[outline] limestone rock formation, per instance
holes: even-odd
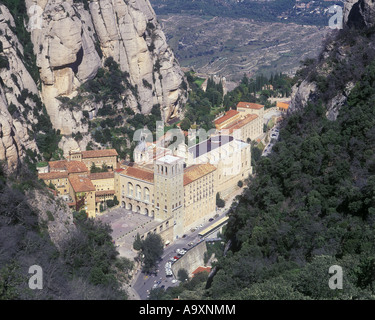
[[[292,111],[306,106],[307,102],[312,100],[314,94],[316,90],[316,84],[314,83],[308,82],[307,80],[303,80],[299,86],[295,85],[292,89],[292,95],[291,93],[292,98],[290,106],[290,110]]]
[[[29,25],[42,83],[42,97],[55,128],[60,129],[62,134],[68,135],[78,132],[84,133],[88,132],[88,126],[82,123],[82,111],[87,109],[78,110],[75,114],[63,107],[59,97],[73,97],[81,85],[94,77],[106,58],[111,57],[119,64],[121,71],[129,73],[131,84],[137,87],[138,97],[129,97],[128,101],[136,101],[136,104],[128,103],[137,112],[138,103],[142,113],[148,114],[154,105],[159,104],[162,108],[164,120],[179,114],[181,105],[185,98],[185,92],[181,88],[184,76],[171,50],[167,45],[165,36],[158,23],[154,12],[148,0],[95,0],[91,1],[33,0],[25,0],[30,18],[36,25]]]
[[[53,199],[52,194],[47,194],[38,190],[28,191],[27,195],[28,203],[38,215],[39,224],[45,223],[48,229],[48,232],[52,241],[57,248],[61,250],[61,246],[75,233],[76,229],[71,212],[67,205],[60,199],[57,200]]]
[[[375,26],[375,2],[372,0],[361,0],[357,1],[353,0],[346,0],[344,7],[344,25],[350,28],[356,28],[361,29],[367,27],[371,27]]]
[[[8,10],[4,5],[0,5],[0,41],[1,45],[0,56],[1,63],[0,72],[0,161],[5,161],[10,170],[15,169],[24,155],[26,149],[37,150],[35,140],[29,134],[32,130],[32,124],[38,121],[32,111],[35,107],[35,101],[31,100],[32,95],[38,95],[37,86],[24,65],[22,58],[24,50],[13,31],[15,26],[14,20]]]

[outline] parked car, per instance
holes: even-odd
[[[209,222],[211,222],[215,219],[211,218],[210,217]]]
[[[173,284],[177,282],[177,281],[178,280],[174,279],[171,281]]]
[[[196,228],[193,228],[189,231],[194,232],[196,231]]]
[[[178,256],[174,256],[174,259],[178,260],[180,258]]]
[[[194,244],[195,243],[191,242],[187,245],[190,247],[194,245]]]
[[[161,288],[164,289],[165,287],[165,285],[162,285]]]
[[[186,238],[187,236],[185,233],[182,237],[182,238]]]

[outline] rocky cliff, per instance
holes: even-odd
[[[26,149],[37,150],[37,146],[33,137],[28,134],[32,129],[32,124],[38,121],[31,111],[36,108],[36,101],[34,97],[38,94],[37,86],[23,63],[23,58],[24,50],[14,31],[15,23],[12,16],[4,5],[0,5],[0,160],[5,160],[10,169],[16,168],[19,163],[19,159],[22,158]]]
[[[375,44],[374,33],[372,29],[375,25],[375,2],[372,0],[347,0],[344,5],[343,30],[336,31],[332,31],[331,37],[326,40],[323,51],[317,61],[304,68],[302,80],[294,86],[292,94],[291,111],[305,107],[308,102],[318,102],[319,100],[326,104],[327,108],[326,117],[331,120],[336,119],[339,110],[346,102],[349,94],[358,79],[357,77],[366,66],[374,57],[374,48]],[[363,30],[364,34],[359,36],[357,30]]]
[[[97,72],[107,57],[112,57],[119,64],[121,71],[129,73],[131,84],[138,88],[138,96],[127,99],[131,102],[131,106],[136,112],[138,102],[142,113],[148,114],[154,105],[160,104],[163,110],[163,115],[165,120],[179,113],[184,94],[181,85],[183,81],[183,75],[158,23],[154,12],[148,0],[103,0],[91,1],[27,0],[26,2],[30,18],[34,24],[29,25],[42,83],[42,97],[55,128],[60,129],[62,134],[71,134],[75,132],[87,132],[87,128],[81,124],[82,112],[73,113],[63,109],[57,97],[72,97],[76,94],[79,87],[88,80],[94,78]]]
[[[1,63],[0,74],[0,123],[1,127],[0,160],[6,160],[9,166],[14,168],[27,149],[38,153],[35,135],[39,133],[40,117],[45,111],[54,129],[58,130],[63,136],[60,146],[65,152],[79,144],[71,137],[78,133],[84,135],[79,147],[84,148],[91,139],[88,123],[83,116],[85,111],[95,116],[105,104],[112,104],[119,110],[130,108],[136,113],[149,114],[154,106],[160,107],[163,120],[166,121],[181,114],[181,108],[187,97],[184,75],[167,43],[150,3],[146,0],[25,0],[13,5],[12,1],[3,2],[18,16],[18,23],[25,26],[29,36],[35,62],[23,52],[25,45],[18,34],[14,18],[5,5],[0,5],[0,39],[2,46],[0,54]],[[103,68],[108,58],[113,58],[126,78],[127,89],[119,101],[97,101],[88,98],[92,92],[82,93],[84,84],[97,77],[97,73]],[[75,108],[70,108],[67,103],[79,94],[86,94],[85,101]],[[27,66],[33,63],[38,75],[32,74]]]

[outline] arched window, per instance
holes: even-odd
[[[146,188],[148,187],[144,188],[144,200],[148,202],[150,201],[150,192],[148,188]]]
[[[142,191],[141,193],[141,187],[138,185],[136,185],[136,197],[137,199],[141,199],[141,195]]]
[[[133,196],[133,191],[134,193],[133,188],[133,187],[132,183],[128,182],[128,194],[129,196]]]

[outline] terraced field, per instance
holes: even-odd
[[[182,67],[194,67],[196,71],[205,74],[214,74],[224,76],[229,80],[234,81],[241,79],[244,73],[250,75],[260,72],[267,74],[282,72],[294,74],[300,61],[308,57],[313,57],[317,55],[320,49],[322,41],[330,29],[316,26],[305,26],[289,23],[256,22],[248,19],[237,19],[217,17],[207,18],[188,15],[170,15],[158,17],[167,36],[169,44],[173,49]]]

